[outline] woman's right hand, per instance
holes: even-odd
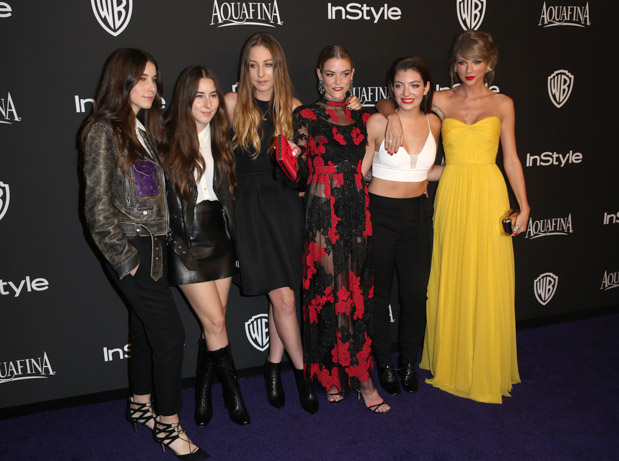
[[[403,129],[399,115],[396,113],[391,113],[387,118],[387,125],[385,133],[385,139],[384,141],[387,152],[392,155],[396,153],[403,144]]]

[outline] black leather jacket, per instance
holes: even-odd
[[[197,185],[194,183],[189,201],[182,199],[175,191],[172,185],[168,184],[167,192],[168,202],[170,213],[170,244],[174,251],[189,270],[195,270],[197,267],[197,262],[189,250],[190,242],[191,229],[194,219],[194,212],[198,194]],[[232,240],[236,241],[234,210],[234,201],[228,191],[228,186],[227,181],[223,180],[221,185],[218,185],[218,177],[226,178],[225,174],[220,167],[216,166],[214,173],[214,186],[215,192],[224,212],[224,220],[226,224],[226,229]]]
[[[153,254],[151,262],[151,276],[156,279],[162,272],[162,251],[161,244],[155,241],[154,237],[167,235],[168,227],[168,209],[166,200],[164,171],[158,159],[150,156],[140,160],[154,164],[155,177],[152,182],[156,187],[156,194],[138,196],[135,182],[127,178],[118,166],[118,153],[113,141],[113,128],[108,120],[101,120],[92,125],[87,135],[84,147],[85,215],[89,230],[95,243],[120,278],[125,276],[141,262],[136,248],[128,241],[130,237],[150,237],[153,242]],[[155,152],[147,136],[143,136],[152,153]]]

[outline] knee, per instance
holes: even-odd
[[[285,297],[278,303],[274,305],[274,309],[281,315],[289,316],[294,315],[296,316],[296,305],[295,301],[294,296],[289,297]]]
[[[218,315],[209,319],[204,326],[205,332],[208,336],[213,335],[218,336],[222,334],[225,330],[225,315]]]

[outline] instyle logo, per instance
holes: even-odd
[[[601,285],[600,290],[607,290],[619,287],[619,271],[611,272],[605,271],[603,276]]]
[[[245,322],[245,330],[247,338],[253,347],[260,351],[264,351],[268,348],[269,344],[268,314],[257,314]]]
[[[548,93],[552,103],[558,108],[560,108],[566,103],[570,96],[574,83],[574,76],[566,70],[562,69],[556,71],[548,77],[547,81]]]
[[[86,104],[93,104],[95,99],[91,98],[80,98],[79,95],[74,95],[75,108],[77,113],[85,113],[86,111]]]
[[[131,19],[133,4],[133,0],[91,0],[92,9],[97,20],[104,30],[113,36],[117,36],[125,30]]]
[[[273,2],[219,2],[214,0],[212,14],[211,25],[215,25],[218,27],[253,25],[272,27],[284,25],[280,15],[277,0],[273,0]]]
[[[590,25],[589,2],[587,2],[585,6],[567,6],[563,5],[547,6],[546,2],[543,2],[539,23],[538,25],[543,27],[568,26],[580,27],[583,28]]]
[[[573,233],[572,219],[571,212],[566,218],[550,218],[535,220],[531,217],[530,217],[526,233],[526,239],[535,239],[541,237],[566,235]]]
[[[103,347],[103,352],[104,362],[110,362],[114,360],[116,355],[116,359],[122,360],[126,359],[130,357],[130,344],[126,344],[123,348],[111,348]]]
[[[356,20],[372,21],[375,25],[379,20],[392,21],[397,21],[401,19],[402,13],[398,7],[391,7],[386,3],[379,7],[369,6],[367,4],[355,3],[347,3],[346,6],[336,6],[328,3],[328,11],[327,20],[347,20],[358,21]]]
[[[12,10],[10,5],[6,2],[0,2],[0,18],[7,18],[11,16],[12,14]]]
[[[534,284],[534,293],[537,300],[540,304],[545,305],[550,301],[555,294],[557,289],[558,283],[558,276],[550,272],[548,272],[540,275],[535,279]]]
[[[564,154],[553,152],[544,152],[538,155],[527,153],[526,163],[526,167],[549,166],[558,166],[562,168],[567,165],[582,163],[583,159],[582,153],[571,150]]]
[[[0,180],[0,220],[2,220],[8,209],[10,201],[10,190],[9,185],[4,183]]]
[[[377,102],[382,99],[387,99],[388,97],[387,87],[373,86],[369,86],[365,87],[353,87],[353,94],[359,98],[363,107],[374,107]]]
[[[13,124],[13,122],[18,122],[22,120],[18,115],[10,92],[8,92],[6,97],[0,97],[0,124]]]
[[[604,212],[603,221],[603,225],[618,224],[619,222],[619,212],[615,213],[610,213]],[[0,219],[2,215],[0,212]]]
[[[0,295],[6,296],[11,295],[14,297],[19,297],[22,292],[30,293],[34,291],[38,292],[45,291],[49,288],[49,282],[43,278],[37,278],[31,279],[30,276],[27,276],[19,282],[15,283],[11,281],[5,281],[0,278]]]
[[[484,18],[486,7],[486,0],[457,0],[456,2],[457,14],[459,22],[464,31],[470,29],[477,30],[481,25]]]
[[[49,359],[45,351],[41,357],[21,359],[5,362],[0,362],[0,385],[12,381],[47,378],[56,374],[52,367]]]

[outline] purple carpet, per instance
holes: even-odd
[[[321,407],[317,415],[309,415],[300,408],[291,370],[282,374],[287,400],[284,410],[274,409],[267,404],[262,378],[255,376],[241,379],[241,385],[252,422],[248,427],[237,426],[229,420],[221,396],[221,385],[215,384],[213,420],[205,429],[193,425],[193,390],[183,390],[184,411],[180,417],[191,438],[217,460],[436,460],[618,460],[619,454],[619,313],[518,331],[519,362],[522,381],[502,405],[482,404],[456,397],[421,382],[418,394],[387,397],[393,409],[389,415],[372,415],[352,393],[338,406],[327,403],[323,392],[319,393]],[[163,453],[147,429],[139,426],[137,434],[124,419],[125,400],[112,401],[0,420],[0,460],[175,460],[170,452]]]

